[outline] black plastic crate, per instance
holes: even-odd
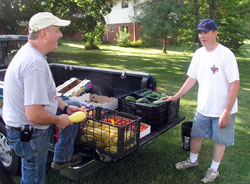
[[[80,122],[80,137],[78,140],[78,144],[83,144],[88,147],[98,151],[99,153],[104,154],[113,158],[121,158],[123,157],[132,151],[138,148],[139,144],[140,132],[140,124],[141,118],[134,116],[130,114],[101,108],[97,107],[96,109],[89,110],[87,114],[87,122]]]
[[[151,101],[152,102],[159,99],[160,98],[145,97],[147,96],[142,94],[147,91],[151,92],[155,92],[154,91],[150,89],[143,89],[123,96],[118,99],[118,107],[119,111],[121,111],[129,113],[137,116],[142,117],[142,122],[144,122],[151,125],[152,127],[153,128],[159,124],[164,123],[171,123],[174,119],[178,117],[180,100],[173,101],[165,103],[159,105],[137,104],[134,102],[129,101],[125,100],[126,96],[134,96],[136,99],[144,97]],[[161,95],[162,95],[162,92],[156,92],[157,93]],[[168,95],[170,94],[165,94]]]
[[[170,102],[166,102],[158,105],[148,104],[137,103],[136,106],[136,116],[142,117],[142,122],[144,122],[152,126],[152,128],[153,128],[159,124],[166,122],[168,122],[168,115]],[[147,98],[147,99],[152,102],[156,100],[151,98],[150,98]]]
[[[180,99],[179,99],[175,101],[171,101],[170,103],[168,115],[168,122],[170,122],[177,118],[179,114],[179,109]]]
[[[125,98],[128,96],[132,96],[136,98],[137,99],[144,97],[145,96],[142,96],[138,93],[134,92],[136,93],[131,93],[123,96],[118,99],[118,110],[124,112],[138,116],[142,118],[142,122],[149,124],[154,128],[155,125],[165,122],[167,122],[168,114],[168,107],[170,103],[170,102],[165,103],[157,105],[140,103],[130,102],[132,101],[127,101]],[[151,102],[155,101],[157,99],[145,97],[147,99]]]
[[[135,93],[130,93],[128,94],[123,96],[118,99],[118,109],[119,111],[128,113],[134,115],[136,115],[136,103],[129,101],[128,102],[125,98],[128,96],[132,96],[136,98],[137,99],[142,97]]]
[[[170,103],[168,109],[168,114],[167,112],[168,116],[167,121],[168,123],[172,121],[176,118],[178,117],[179,113],[179,109],[180,99],[177,99],[179,100],[168,102]],[[140,96],[144,97],[143,93],[145,93],[147,91],[154,92],[160,94],[162,97],[163,92],[158,92],[158,91],[156,92],[150,89],[144,89],[137,91],[134,93]],[[156,98],[148,97],[148,98],[156,100],[160,98]],[[165,93],[163,93],[169,96],[171,96],[171,94]]]

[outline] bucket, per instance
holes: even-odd
[[[184,122],[183,124],[182,122],[181,130],[182,134],[181,143],[182,148],[187,151],[190,151],[190,147],[191,131],[193,122]]]

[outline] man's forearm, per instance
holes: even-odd
[[[59,122],[59,117],[45,110],[43,106],[41,105],[32,105],[28,106],[25,106],[25,114],[27,118],[29,121],[39,125],[44,125],[57,124],[58,120]]]
[[[58,97],[58,107],[60,110],[64,110],[64,107],[68,104],[62,100],[62,99]]]

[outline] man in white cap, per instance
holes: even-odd
[[[49,125],[56,125],[59,129],[59,140],[56,145],[53,161],[51,167],[55,169],[59,170],[68,165],[74,165],[81,162],[81,155],[73,155],[74,143],[79,124],[74,124],[68,119],[68,115],[80,110],[80,104],[76,102],[67,103],[56,96],[56,88],[55,83],[46,59],[46,54],[57,49],[57,41],[63,36],[59,27],[69,25],[70,21],[60,19],[52,14],[47,12],[42,12],[34,15],[29,22],[29,29],[28,42],[20,49],[11,62],[6,72],[4,83],[4,95],[3,118],[6,124],[7,133],[10,144],[17,155],[21,158],[22,172],[21,183],[26,184],[40,184],[44,183],[49,141],[53,126]],[[59,111],[61,115],[56,115]]]

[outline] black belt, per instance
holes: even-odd
[[[8,126],[11,130],[20,131],[20,141],[26,142],[30,141],[32,137],[33,127],[29,125],[25,125],[25,126],[18,127],[14,127]]]
[[[6,125],[12,130],[18,131],[22,131],[20,130],[24,129],[25,126],[19,127],[14,127]]]

